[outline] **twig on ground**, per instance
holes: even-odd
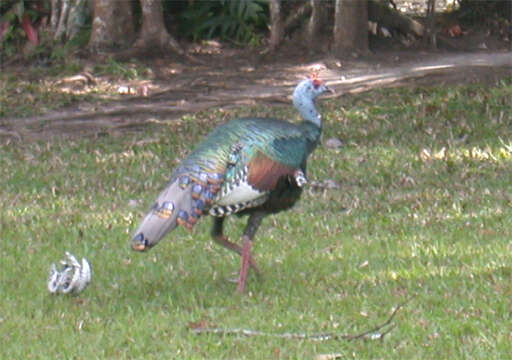
[[[413,298],[410,298],[397,306],[386,321],[364,332],[356,334],[330,333],[320,333],[316,334],[300,333],[272,333],[248,329],[236,328],[203,327],[201,326],[190,329],[197,334],[203,334],[208,333],[212,334],[227,335],[258,336],[275,337],[279,338],[305,340],[319,341],[338,340],[344,340],[349,341],[361,339],[368,340],[383,340],[384,336],[391,332],[396,326],[392,322],[398,311],[408,303]]]

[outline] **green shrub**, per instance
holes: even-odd
[[[512,17],[511,5],[510,1],[504,0],[489,0],[485,1],[477,0],[459,0],[459,5],[460,19],[471,23],[480,22],[484,19],[494,16],[498,16],[512,21],[511,17]]]
[[[248,43],[254,41],[265,28],[268,20],[266,8],[267,4],[262,0],[219,0],[215,1],[196,1],[180,15],[180,24],[182,32],[188,37],[194,40],[207,39],[218,37],[224,40],[229,40],[237,42]]]

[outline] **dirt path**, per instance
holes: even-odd
[[[0,135],[22,139],[47,138],[59,135],[89,135],[110,130],[136,128],[156,120],[167,121],[178,118],[184,114],[219,106],[229,107],[259,103],[288,103],[291,91],[296,82],[315,69],[320,70],[320,77],[336,90],[336,96],[369,90],[373,88],[403,85],[411,86],[478,81],[493,81],[505,76],[512,76],[512,52],[437,54],[415,53],[396,53],[376,56],[369,60],[353,60],[340,63],[336,59],[326,58],[307,63],[278,61],[266,64],[257,64],[247,59],[233,60],[229,66],[209,65],[197,65],[190,67],[170,79],[159,80],[158,90],[145,97],[134,97],[104,104],[84,105],[64,109],[41,116],[25,118],[6,118],[0,124]]]

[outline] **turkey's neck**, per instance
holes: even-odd
[[[296,102],[295,105],[298,110],[301,114],[304,120],[312,123],[319,128],[323,127],[322,126],[322,118],[317,110],[313,99],[303,99]]]
[[[314,150],[318,143],[321,135],[322,129],[322,118],[315,106],[314,100],[309,99],[307,100],[297,101],[295,104],[297,109],[298,109],[304,119],[301,125],[304,134],[308,141],[309,147],[308,153]]]

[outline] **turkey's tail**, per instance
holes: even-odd
[[[168,185],[159,196],[151,209],[137,229],[132,240],[132,248],[137,251],[145,251],[158,243],[164,236],[168,232],[180,225],[190,229],[195,225],[205,206],[205,201],[212,201],[204,196],[201,185],[191,182],[189,177],[180,177]]]

